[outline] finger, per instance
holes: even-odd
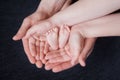
[[[35,56],[36,61],[37,60],[40,60],[40,58],[38,54]]]
[[[60,64],[61,63],[51,63],[47,62],[45,65],[45,69],[48,70],[49,70]]]
[[[62,50],[57,50],[48,52],[45,57],[45,59],[49,59],[53,58],[64,55],[66,54],[64,50],[60,49]]]
[[[58,27],[54,28],[46,33],[47,41],[50,46],[55,50],[59,49],[58,48],[58,28],[56,28]]]
[[[80,65],[84,67],[86,65],[85,61],[88,56],[92,51],[96,40],[95,38],[88,38],[85,40],[85,44],[83,49],[79,57],[79,63],[82,64]]]
[[[70,47],[68,43],[65,47],[65,50],[67,54],[71,57],[72,57],[71,53],[70,52]]]
[[[49,59],[48,61],[51,63],[63,62],[70,61],[72,59],[67,55],[66,54],[64,55],[53,58]]]
[[[40,59],[41,61],[44,57],[44,50],[45,42],[44,41],[40,41]]]
[[[46,41],[45,43],[44,52],[45,54],[48,53],[49,49],[49,45]]]
[[[70,68],[77,64],[76,62],[73,66],[70,61],[67,62],[65,62],[58,65],[52,68],[52,71],[55,72],[59,72]]]
[[[27,56],[31,64],[33,64],[37,61],[35,59],[31,54],[29,48],[29,43],[28,39],[24,39],[24,37],[22,40],[24,49]]]
[[[24,37],[27,31],[30,27],[31,25],[30,20],[31,19],[27,18],[25,19],[24,20],[20,28],[17,33],[13,38],[13,40],[18,40],[23,38],[23,35]]]
[[[36,60],[40,60],[40,41],[38,40],[36,40],[36,51],[37,55],[36,56]]]
[[[72,61],[71,62],[74,66],[74,63],[78,60],[78,56],[79,56],[84,44],[84,40],[82,36],[81,38],[81,34],[80,36],[79,32],[72,32],[70,35],[69,44],[70,48],[70,52],[72,56]]]
[[[35,57],[37,55],[36,46],[36,40],[32,37],[30,37],[29,40],[29,47],[31,54],[31,55]]]
[[[36,67],[38,68],[42,68],[42,63],[39,59],[36,63]]]
[[[69,6],[71,4],[72,0],[66,0],[66,1],[61,10],[63,10]]]
[[[68,40],[70,32],[70,28],[69,30],[68,26],[61,26],[59,33],[59,48],[64,48]]]

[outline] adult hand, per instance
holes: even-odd
[[[92,39],[86,39],[85,41],[85,45],[83,49],[78,57],[78,61],[77,59],[73,65],[71,62],[72,59],[66,51],[67,50],[62,50],[64,49],[60,50],[52,51],[46,55],[46,56],[48,60],[48,61],[45,65],[45,69],[48,70],[52,69],[53,72],[59,72],[70,68],[74,66],[79,63],[82,65],[80,66],[85,66],[85,61],[87,58],[89,54],[90,56],[90,54],[93,49],[93,45],[94,47],[95,41],[97,39],[94,38],[90,38]]]
[[[68,69],[72,67],[78,63],[82,64],[80,65],[84,67],[86,64],[85,62],[88,56],[89,56],[93,49],[96,39],[97,38],[85,38],[81,37],[80,33],[78,32],[78,28],[76,28],[81,26],[79,23],[77,26],[76,24],[73,28],[72,26],[72,30],[70,36],[71,37],[69,41],[69,44],[63,49],[52,51],[51,51],[48,53],[47,53],[45,58],[49,60],[48,61],[45,66],[46,70],[48,70],[52,69],[54,71],[52,72],[57,72],[62,71]],[[71,60],[76,60],[72,63],[71,64]],[[81,44],[84,46],[79,45]]]
[[[71,0],[53,0],[49,2],[48,0],[42,0],[37,10],[31,15],[25,18],[23,22],[21,27],[17,33],[13,38],[15,40],[17,40],[22,39],[25,52],[29,60],[33,65],[35,62],[38,67],[41,67],[41,62],[39,59],[38,61],[34,58],[36,57],[32,57],[36,54],[38,54],[36,53],[40,51],[37,49],[41,46],[38,46],[38,39],[36,43],[35,41],[36,41],[35,39],[31,37],[30,39],[23,38],[25,35],[28,29],[32,27],[32,26],[40,21],[45,19],[51,16],[57,12],[64,7],[69,5],[71,2]],[[35,50],[33,49],[38,48]],[[45,7],[48,6],[47,8]],[[41,43],[42,45],[42,42]]]

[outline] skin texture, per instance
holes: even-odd
[[[120,31],[119,33],[120,27],[119,28],[120,24],[120,13],[115,13],[117,14],[113,14],[106,16],[93,20],[86,22],[80,25],[75,29],[79,29],[79,32],[83,35],[81,36],[88,38],[95,37],[99,37],[114,36],[120,36]]]
[[[67,50],[66,49],[62,50],[64,49],[60,50],[52,51],[46,55],[46,57],[48,60],[48,61],[45,65],[45,69],[48,70],[52,69],[53,72],[59,72],[70,68],[74,66],[80,62],[82,66],[85,66],[85,60],[86,60],[88,56],[91,52],[93,49],[94,44],[96,39],[91,39],[93,38],[89,39],[86,39],[84,49],[82,50],[78,60],[73,64],[71,62],[71,58],[67,52]],[[52,59],[52,63],[51,61]]]
[[[70,31],[65,31],[68,33],[61,33],[63,34],[58,36],[60,37],[61,35],[63,39],[58,40],[61,41],[59,42],[63,41],[65,35],[67,35],[65,41],[66,39],[65,43],[67,41],[66,45],[67,44],[66,46],[64,43],[65,47],[61,48],[57,51],[56,49],[56,51],[52,51],[47,53],[45,58],[49,60],[50,63],[64,62],[69,61],[71,60],[71,64],[74,65],[78,60],[79,62],[82,66],[85,66],[86,55],[87,57],[88,55],[92,49],[94,44],[96,40],[95,38],[91,38],[85,39],[86,38],[81,38],[81,34],[77,31],[79,30],[76,30],[73,28],[70,33],[70,38],[68,34],[69,32]],[[59,30],[66,30],[64,29],[68,30],[66,29],[68,28],[64,27],[61,29]],[[64,31],[59,31],[62,32]],[[79,57],[80,56],[82,57]]]
[[[65,24],[69,26],[74,26],[72,25],[79,24],[81,22],[83,22],[97,18],[98,18],[111,13],[119,9],[120,9],[120,4],[119,6],[120,0],[110,0],[112,1],[108,0],[81,0],[77,1],[77,2],[73,4],[61,11],[57,13],[51,17],[51,22],[54,23],[55,23],[60,26]]]
[[[63,9],[64,6],[64,8],[69,5],[70,5],[71,1],[72,0],[50,0],[52,1],[45,0],[41,0],[41,1],[37,9],[33,14],[29,16],[24,19],[22,24],[16,35],[13,37],[13,40],[17,40],[22,39],[25,35],[28,29],[30,28],[35,24],[42,20],[44,20],[50,17],[62,9]],[[49,7],[46,7],[47,6]]]
[[[48,52],[49,45],[48,42],[46,42],[46,39],[45,39],[46,37],[44,35],[41,35],[38,37],[38,35],[33,35],[34,38],[37,39],[37,41],[39,41],[40,44],[40,46],[37,45],[37,48],[35,48],[36,47],[36,45],[30,45],[31,43],[29,43],[29,47],[34,47],[31,49],[31,52],[35,52],[35,51],[38,51],[38,52],[37,52],[38,54],[36,56],[32,56],[35,57],[36,60],[36,62],[37,60],[41,60],[42,63],[45,64],[46,63],[46,60],[44,59],[45,53],[47,53]],[[66,1],[63,6],[62,9],[63,9],[66,7],[71,3],[71,0],[66,0]],[[54,46],[52,47],[53,49],[56,48],[56,45],[58,45],[58,44],[52,44]],[[40,51],[40,54],[39,54],[39,51]],[[39,66],[38,68],[40,68]],[[40,49],[40,50],[37,50]],[[49,41],[51,41],[49,40]],[[44,45],[46,45],[44,46]],[[38,38],[39,38],[39,39]],[[40,40],[40,41],[39,40]],[[35,42],[34,42],[35,43]],[[26,44],[25,44],[26,45]],[[39,47],[39,48],[38,47]],[[40,57],[40,58],[39,58]]]
[[[25,52],[29,60],[32,64],[35,64],[40,66],[42,65],[41,61],[35,62],[37,61],[34,59],[36,58],[31,55],[34,54],[35,56],[36,52],[35,54],[33,53],[31,52],[29,44],[32,44],[30,43],[29,43],[32,39],[34,41],[34,39],[30,38],[30,41],[29,40],[29,39],[24,38],[25,35],[29,28],[30,29],[35,24],[42,20],[46,19],[54,14],[67,5],[69,5],[71,2],[71,0],[66,0],[68,1],[64,0],[51,0],[50,2],[47,0],[42,0],[37,10],[31,15],[25,18],[18,32],[17,33],[13,38],[13,40],[18,40],[22,39],[23,44]],[[37,47],[37,51],[36,49],[35,51],[36,51],[40,52],[39,51]],[[39,60],[38,59],[39,55],[37,55],[38,57],[35,59]],[[48,7],[46,9],[46,6],[50,6]],[[36,43],[36,42],[32,42],[32,43]],[[42,42],[39,43],[41,44],[44,42],[40,43]],[[38,47],[39,47],[40,46],[36,46]],[[39,64],[37,63],[39,62]]]
[[[57,27],[52,29],[46,33],[47,42],[48,42],[52,49],[57,50],[59,46],[58,45],[58,28]]]
[[[60,11],[61,12],[57,14],[50,18],[50,19],[38,22],[40,20],[46,19],[49,15],[50,17],[49,11],[47,12],[47,16],[42,14],[46,13],[47,10],[52,10],[50,9],[46,9],[42,7],[40,8],[43,8],[43,11],[40,12],[40,16],[36,14],[40,11],[38,9],[35,13],[35,16],[31,16],[25,19],[22,25],[22,26],[15,37],[12,39],[17,40],[22,38],[25,51],[28,57],[31,62],[32,63],[36,63],[37,67],[38,65],[38,61],[41,65],[41,61],[37,58],[43,55],[39,54],[41,55],[37,55],[38,52],[42,53],[45,51],[41,48],[44,48],[41,45],[48,44],[43,40],[41,40],[41,36],[45,37],[44,36],[44,33],[48,31],[54,27],[58,26],[59,24],[62,25],[66,24],[70,26],[73,26],[75,24],[92,19],[103,16],[116,10],[119,9],[119,4],[118,6],[119,0],[113,1],[107,1],[101,0],[98,2],[95,1],[97,0],[93,0],[94,4],[92,4],[87,0],[81,0],[83,1],[79,1],[73,5],[64,10]],[[96,14],[90,15],[93,13],[90,13],[87,11],[92,10],[94,10],[90,12],[94,12],[96,9],[99,10],[99,14],[94,15]],[[75,56],[78,55],[79,50],[78,52],[76,52],[72,61],[73,62],[75,62],[78,58]],[[71,16],[67,16],[69,12],[70,14],[71,12],[71,10],[76,10],[72,12],[76,13],[74,14],[69,15]],[[39,43],[39,41],[33,40],[37,38],[36,37],[40,39],[40,42],[40,48],[39,47],[38,45]],[[77,40],[83,41],[80,39],[79,38],[78,33],[73,33],[77,35]],[[100,7],[96,4],[98,3],[101,4],[102,7]],[[55,10],[55,12],[61,9],[62,9],[61,7],[56,9],[59,9],[57,10]],[[84,6],[86,6],[87,5],[84,3],[87,3],[88,4],[85,10]],[[70,36],[74,38],[76,36]],[[38,56],[38,57],[34,57],[35,55]],[[106,4],[104,6],[104,3],[108,3]],[[89,15],[85,17],[84,15]],[[87,13],[88,14],[83,14],[83,13]],[[38,50],[38,48],[39,48],[41,50]],[[72,39],[69,40],[73,41]],[[47,3],[47,2],[48,1],[44,2]],[[90,6],[91,4],[92,6],[92,7]],[[53,10],[55,8],[51,9]],[[82,49],[82,47],[79,48]],[[77,13],[80,12],[79,14]],[[22,37],[25,36],[24,38]],[[46,0],[42,0],[44,1]],[[54,7],[56,6],[52,6]],[[72,45],[71,43],[70,45]],[[74,44],[73,46],[75,46]],[[44,62],[43,60],[42,62]],[[41,66],[40,64],[39,66]],[[98,9],[99,8],[101,9]],[[106,10],[103,10],[104,9]],[[73,20],[74,19],[76,20]],[[74,51],[74,48],[73,49]],[[35,49],[37,50],[34,50]],[[32,51],[33,50],[35,51]],[[34,53],[31,53],[32,52]]]
[[[83,50],[81,52],[77,61],[75,62],[79,63],[78,62],[83,66],[87,65],[85,63],[85,61],[90,54],[93,49],[94,45],[92,44],[94,44],[96,39],[95,38],[93,39],[92,37],[96,37],[111,36],[120,36],[120,31],[119,33],[120,27],[119,29],[120,23],[120,14],[118,13],[119,14],[114,14],[110,15],[94,20],[90,21],[80,24],[78,24],[72,28],[71,33],[72,31],[76,33],[76,32],[78,33],[78,31],[80,35],[81,34],[80,36],[78,35],[79,37],[84,38],[88,38],[85,41],[85,45]],[[52,63],[48,62],[46,65],[47,70],[48,69],[52,69],[54,73],[55,72],[58,72],[69,68],[74,66],[75,64],[74,65],[70,63],[70,60],[66,61],[68,60],[65,60],[65,57],[67,53],[66,54],[62,54],[61,56],[61,51],[53,51],[55,52],[51,52],[51,54],[46,55],[46,56],[49,61],[52,60],[54,62],[53,59],[57,62],[56,63]],[[74,37],[74,34],[70,34],[73,35]],[[69,56],[70,55],[66,56],[69,57]],[[79,48],[78,50],[80,50]],[[107,23],[109,24],[106,24]],[[85,32],[86,31],[88,32]],[[62,62],[64,63],[61,63]]]
[[[53,28],[54,27],[58,26],[59,25],[59,21],[61,26],[62,25],[67,24],[72,26],[73,25],[78,23],[78,21],[81,22],[91,19],[92,19],[108,14],[118,9],[119,9],[118,3],[119,1],[108,2],[108,3],[104,5],[100,4],[102,5],[102,9],[105,8],[103,9],[107,9],[105,10],[101,10],[101,6],[100,9],[100,10],[96,7],[93,7],[100,11],[99,14],[99,15],[97,14],[89,15],[90,13],[88,14],[89,9],[94,8],[90,6],[91,5],[89,1],[87,0],[83,0],[85,1],[80,2],[82,1],[79,1],[75,3],[71,6],[66,9],[63,10],[59,12],[49,19],[38,23],[28,30],[26,36],[28,39],[31,35],[35,34],[36,35],[43,34],[47,31]],[[76,13],[74,15],[74,13],[70,15],[67,17],[67,15],[65,14],[70,13],[68,12],[72,10],[71,9],[76,11],[71,11]],[[80,14],[81,13],[78,14],[79,11],[85,13],[87,13],[86,15],[88,15],[87,17],[81,17],[84,16],[85,14],[83,15],[82,13]],[[89,4],[88,5],[86,8],[88,10],[84,10],[84,8],[82,6],[86,5],[85,3]],[[92,5],[97,6],[97,2],[95,1],[96,2]],[[104,2],[103,0],[98,3],[105,3],[106,1]],[[113,6],[113,2],[115,6],[114,7],[110,7],[112,4]],[[76,19],[77,20],[72,20],[72,19]],[[69,21],[71,20],[74,22]],[[75,60],[74,58],[73,63]],[[64,21],[65,19],[67,21]],[[62,22],[63,20],[63,23],[61,23]],[[80,5],[81,4],[81,7]],[[82,9],[79,9],[80,8]],[[78,18],[79,17],[81,18]],[[79,19],[81,20],[78,20]]]
[[[64,48],[67,43],[70,33],[70,31],[69,27],[65,25],[66,26],[62,26],[60,27],[59,36],[59,48]]]

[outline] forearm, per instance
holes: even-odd
[[[97,37],[112,36],[120,36],[120,13],[118,14],[114,14],[103,17],[98,19],[86,22],[82,24],[79,24],[84,26],[79,26],[79,30],[82,35],[87,38]]]
[[[58,25],[62,25],[67,24],[65,25],[71,26],[76,24],[82,22],[92,19],[100,17],[115,11],[119,9],[120,7],[119,2],[120,4],[120,0],[81,0],[73,4],[67,8],[57,13],[52,17],[50,18],[51,22],[56,23]]]
[[[40,4],[39,5],[37,10],[36,11],[42,12],[42,13],[47,15],[50,16],[51,16],[60,10],[66,1],[67,0],[41,0]]]

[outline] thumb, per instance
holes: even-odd
[[[26,18],[26,20],[25,18],[20,28],[16,34],[13,38],[13,40],[18,40],[22,39],[25,35],[27,31],[30,27],[31,26],[30,19]]]
[[[66,0],[66,1],[61,10],[63,10],[69,6],[71,4],[72,0]]]
[[[91,54],[92,50],[93,50],[96,39],[97,38],[89,38],[85,39],[85,44],[83,49],[79,57],[79,62],[81,65],[81,66],[85,67],[86,65],[85,60],[86,62],[87,57]]]

